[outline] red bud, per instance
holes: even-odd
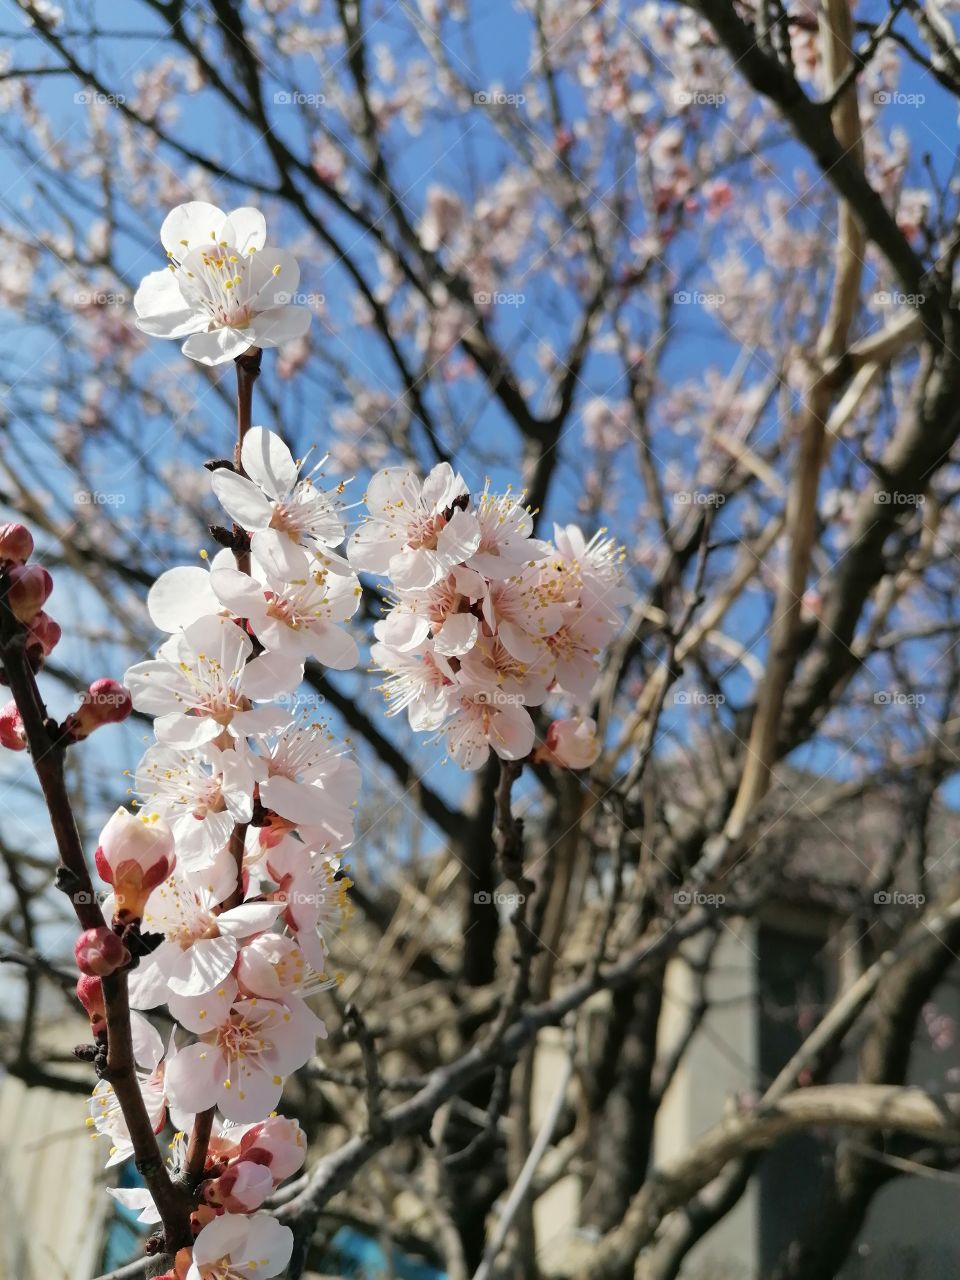
[[[121,722],[132,713],[132,697],[129,691],[113,679],[103,678],[92,683],[82,698],[79,709],[67,717],[63,726],[64,732],[75,742],[84,739],[96,729],[106,724]]]
[[[34,541],[30,532],[24,525],[17,523],[6,523],[0,526],[0,560],[8,565],[22,565],[28,560],[34,549]]]
[[[84,975],[101,978],[108,976],[129,962],[130,955],[118,936],[105,925],[82,932],[75,945],[75,955],[77,964]]]
[[[11,701],[0,710],[0,745],[14,751],[24,750],[27,744],[24,727],[20,713],[15,703]]]
[[[52,577],[46,569],[38,565],[15,565],[8,570],[9,587],[7,598],[9,607],[17,619],[23,623],[30,623],[41,610],[52,590],[53,584]]]

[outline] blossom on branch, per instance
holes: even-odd
[[[143,280],[133,300],[139,329],[148,334],[165,338],[186,338],[182,351],[201,364],[216,365],[236,358],[251,347],[273,347],[304,336],[312,315],[307,307],[289,304],[299,285],[299,268],[291,253],[267,246],[264,215],[252,208],[239,208],[227,214],[209,203],[195,201],[174,208],[161,226],[160,238],[171,264],[166,269],[151,273]]]

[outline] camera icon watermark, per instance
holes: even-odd
[[[726,95],[720,92],[715,92],[700,90],[677,90],[673,96],[674,103],[679,106],[722,106],[726,101]]]
[[[921,293],[907,293],[896,290],[877,290],[873,296],[874,302],[878,305],[882,306],[897,305],[917,308],[923,306],[926,301],[926,295]]]
[[[507,93],[497,89],[492,89],[485,91],[474,92],[473,100],[476,105],[487,106],[523,106],[526,102],[526,96],[521,93]]]
[[[709,310],[715,309],[723,305],[726,300],[726,295],[722,293],[705,293],[698,291],[677,290],[673,296],[674,305],[695,305],[703,307]]]
[[[677,505],[721,507],[726,501],[726,495],[713,491],[706,492],[694,490],[685,490],[674,493],[673,500]]]
[[[476,905],[490,905],[498,907],[515,907],[523,904],[526,900],[525,894],[513,893],[478,891],[473,894],[473,900]]]
[[[726,901],[725,895],[718,893],[703,893],[697,890],[681,889],[673,893],[673,903],[678,906],[697,906],[720,907],[724,905]]]
[[[721,693],[708,693],[698,690],[679,690],[673,693],[673,701],[675,705],[686,706],[723,706],[726,702],[726,697]]]
[[[274,104],[279,106],[292,105],[316,107],[325,105],[327,99],[323,93],[305,93],[298,91],[279,91],[274,93],[273,98]]]
[[[283,291],[276,294],[274,301],[276,306],[285,305],[304,306],[314,308],[325,305],[326,299],[325,295],[321,293],[287,292]]]
[[[924,495],[915,493],[896,491],[878,490],[874,495],[873,500],[875,505],[903,506],[914,506],[919,507],[924,505],[926,500]]]
[[[893,890],[883,890],[875,892],[873,896],[874,904],[878,906],[908,906],[916,908],[924,905],[926,901],[925,895],[921,893],[906,893],[895,889]]]
[[[526,301],[525,294],[516,292],[504,292],[498,291],[492,292],[480,291],[473,295],[474,304],[478,307],[488,307],[492,305],[500,306],[517,307],[523,306]]]
[[[115,106],[124,105],[127,100],[124,94],[106,94],[93,89],[86,89],[76,92],[73,96],[73,102],[77,105],[98,105]]]
[[[874,704],[880,706],[922,706],[926,700],[925,694],[911,694],[896,690],[879,690],[873,696]]]
[[[886,91],[882,90],[873,93],[873,101],[875,105],[896,105],[918,107],[926,103],[926,95],[919,93],[905,93],[894,90]]]
[[[126,504],[126,495],[116,491],[87,491],[81,490],[74,493],[74,504],[78,506],[86,506],[117,507]]]
[[[79,290],[73,296],[73,304],[79,307],[94,307],[125,306],[128,301],[128,294],[121,292],[115,292],[99,290],[89,291]]]

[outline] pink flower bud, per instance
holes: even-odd
[[[228,1167],[220,1177],[206,1182],[203,1189],[203,1197],[208,1204],[222,1208],[228,1213],[248,1213],[258,1208],[274,1189],[274,1180],[269,1169],[264,1165],[246,1161],[238,1161]]]
[[[267,1166],[276,1185],[302,1168],[306,1155],[306,1141],[298,1122],[283,1116],[276,1115],[251,1127],[241,1138],[240,1151],[242,1160]]]
[[[34,549],[34,541],[30,532],[24,525],[17,523],[5,523],[0,526],[0,561],[8,565],[22,565],[28,560]]]
[[[588,768],[594,764],[600,753],[600,744],[597,738],[595,721],[589,717],[553,720],[548,728],[545,740],[545,749],[540,757],[562,767],[578,770]]]
[[[27,654],[34,669],[38,669],[43,661],[56,646],[62,635],[61,627],[45,611],[40,610],[29,623],[26,644]]]
[[[106,1013],[102,986],[99,977],[84,974],[78,980],[76,990],[77,997],[89,1017],[92,1031],[95,1036],[106,1030]]]
[[[53,584],[52,577],[46,569],[38,565],[15,565],[8,570],[9,589],[7,595],[8,606],[18,620],[23,623],[29,623],[41,610],[52,590]]]
[[[103,880],[113,887],[116,900],[114,921],[127,922],[141,918],[146,901],[152,891],[170,875],[176,863],[173,836],[167,824],[156,814],[135,816],[122,807],[115,812],[102,831],[95,857],[97,869]]]
[[[24,750],[27,744],[24,726],[18,709],[15,702],[11,701],[0,710],[0,745],[14,751]]]
[[[77,964],[84,976],[101,978],[108,976],[129,962],[130,954],[118,936],[105,925],[96,928],[85,930],[79,937],[75,945],[75,955]]]
[[[103,725],[123,721],[132,713],[132,697],[129,691],[113,679],[103,678],[92,683],[82,698],[80,708],[64,720],[63,731],[75,742],[85,739],[92,732]]]

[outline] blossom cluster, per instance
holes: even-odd
[[[102,979],[139,956],[129,975],[133,1041],[142,1093],[155,1133],[171,1120],[180,1135],[191,1132],[196,1115],[217,1108],[192,1225],[198,1233],[190,1258],[177,1261],[185,1276],[206,1275],[204,1259],[228,1256],[240,1270],[253,1258],[259,1275],[276,1275],[290,1256],[290,1231],[259,1209],[278,1182],[300,1168],[306,1148],[297,1124],[274,1114],[287,1076],[309,1062],[326,1030],[306,999],[327,984],[327,939],[346,917],[348,883],[339,857],[353,840],[353,811],[359,789],[359,769],[324,723],[296,714],[296,693],[309,658],[343,670],[357,662],[358,647],[344,625],[360,604],[359,580],[335,548],[345,537],[337,493],[320,489],[316,466],[306,475],[279,436],[256,426],[245,433],[238,467],[223,463],[210,473],[211,488],[232,521],[240,554],[226,548],[203,565],[175,567],[160,576],[147,596],[151,620],[166,636],[155,657],[130,667],[124,679],[135,709],[153,717],[153,739],[132,775],[133,809],[117,809],[101,832],[95,860],[100,877],[111,887],[108,928],[87,930],[77,942],[78,996],[90,1016],[94,1039],[104,1040],[106,1023]],[[110,1140],[110,1164],[130,1157],[133,1145],[111,1084],[101,1079],[90,1102],[90,1126]],[[147,1190],[114,1192],[149,1221],[160,1220]],[[162,1004],[175,1021],[166,1044],[145,1013]],[[171,1145],[171,1173],[180,1173],[188,1145],[181,1135]]]
[[[599,754],[595,722],[584,714],[551,722],[539,745],[533,712],[557,694],[580,708],[589,702],[598,672],[598,657],[620,626],[619,609],[626,599],[622,578],[623,551],[602,531],[587,542],[577,526],[555,527],[553,542],[533,537],[533,517],[521,493],[491,494],[488,484],[475,499],[449,463],[439,463],[422,482],[406,467],[384,468],[372,478],[366,494],[367,517],[349,539],[346,555],[356,569],[385,576],[389,582],[386,616],[375,625],[374,662],[388,675],[383,687],[390,715],[406,710],[412,729],[445,735],[447,753],[467,770],[482,767],[491,749],[504,760],[521,760],[533,755],[567,767],[588,768]]]

